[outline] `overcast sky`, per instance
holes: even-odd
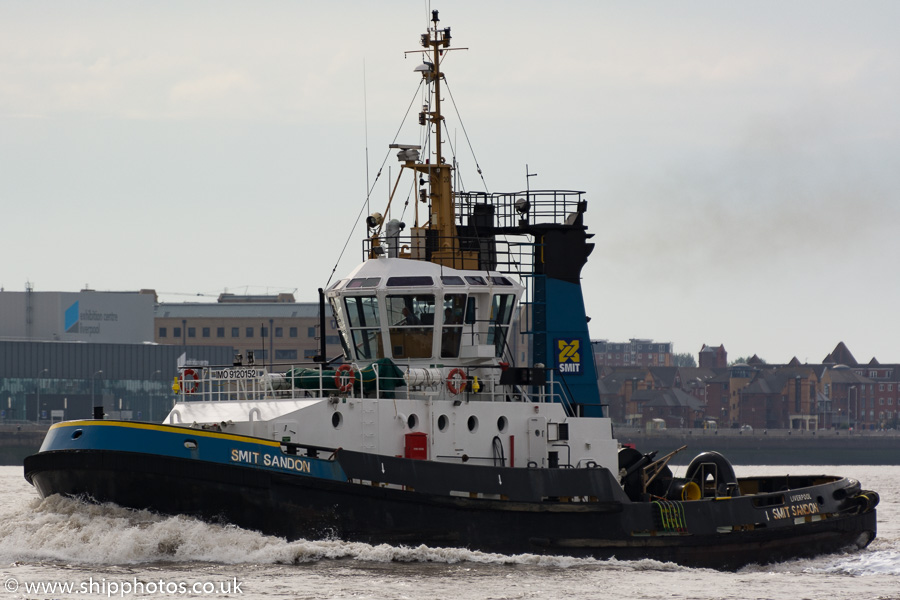
[[[703,344],[724,344],[731,358],[755,353],[770,362],[819,361],[842,339],[860,361],[899,362],[897,305],[900,298],[900,1],[725,2],[473,1],[434,3],[458,48],[444,63],[448,83],[490,192],[523,190],[526,163],[534,174],[531,187],[585,190],[589,204],[586,221],[598,244],[583,275],[592,338],[623,342],[635,337],[674,342],[675,351],[696,354]],[[2,214],[0,285],[15,292],[31,281],[37,291],[156,289],[168,301],[209,301],[222,291],[258,293],[288,291],[309,302],[328,279],[366,197],[367,177],[373,181],[418,86],[414,56],[429,10],[423,1],[0,2],[0,202]],[[447,113],[466,189],[483,189],[455,113]],[[361,257],[358,227],[337,269],[338,276],[352,269]],[[373,210],[387,198],[387,167],[373,194]],[[400,142],[417,142],[416,124],[402,131]]]

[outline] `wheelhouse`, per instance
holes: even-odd
[[[524,288],[519,283],[497,272],[458,270],[427,262],[394,258],[368,260],[347,278],[337,282],[326,292],[340,331],[346,359],[353,362],[367,362],[385,358],[407,362],[488,362],[501,359],[507,349],[510,331]]]

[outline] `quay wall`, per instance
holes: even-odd
[[[643,452],[657,451],[658,458],[683,446],[688,446],[673,458],[672,465],[686,465],[699,453],[710,450],[720,452],[736,465],[900,465],[900,431],[873,432],[849,432],[845,430],[823,430],[816,432],[779,430],[755,431],[684,429],[670,429],[648,433],[640,429],[616,427],[613,432],[621,443],[630,443]],[[25,457],[38,451],[47,430],[47,426],[27,425],[0,425],[0,465],[22,465]]]
[[[0,425],[0,465],[4,466],[17,465],[22,465],[25,457],[35,453],[39,450],[47,431],[48,427],[36,425]]]
[[[637,429],[615,428],[614,433],[621,443],[631,443],[642,452],[658,451],[657,458],[684,446],[688,447],[674,457],[671,464],[686,465],[699,453],[710,450],[720,452],[736,465],[900,465],[900,431],[880,431],[850,432],[846,430],[795,431],[785,430],[748,431],[730,430],[675,429],[647,432]]]

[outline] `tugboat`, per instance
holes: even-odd
[[[394,144],[403,175],[411,173],[416,194],[412,227],[376,212],[368,218],[362,265],[319,294],[322,321],[327,300],[340,331],[344,354],[340,365],[325,358],[324,343],[316,363],[268,370],[241,356],[228,366],[182,368],[174,386],[179,399],[163,424],[103,420],[102,408],[92,419],[53,424],[39,452],[25,460],[25,476],[43,497],[59,494],[223,522],[290,539],[330,538],[371,543],[460,547],[507,554],[529,553],[624,559],[650,559],[725,570],[866,546],[876,536],[877,493],[863,490],[857,480],[836,476],[737,477],[726,457],[714,452],[702,452],[679,477],[667,466],[674,453],[661,457],[618,445],[598,390],[580,281],[582,268],[594,247],[584,222],[587,206],[584,193],[570,190],[476,193],[453,190],[455,162],[445,155],[441,65],[450,50],[450,28],[440,28],[437,10],[421,39],[423,60],[415,69],[430,98],[418,117],[424,133],[420,144]]]

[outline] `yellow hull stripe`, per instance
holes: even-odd
[[[80,420],[78,421],[66,421],[52,425],[50,429],[78,427],[101,426],[110,426],[157,431],[172,433],[188,433],[192,435],[238,441],[273,447],[280,447],[280,443],[272,440],[227,433],[210,431],[179,426],[161,425],[147,423],[118,421],[96,420]]]

